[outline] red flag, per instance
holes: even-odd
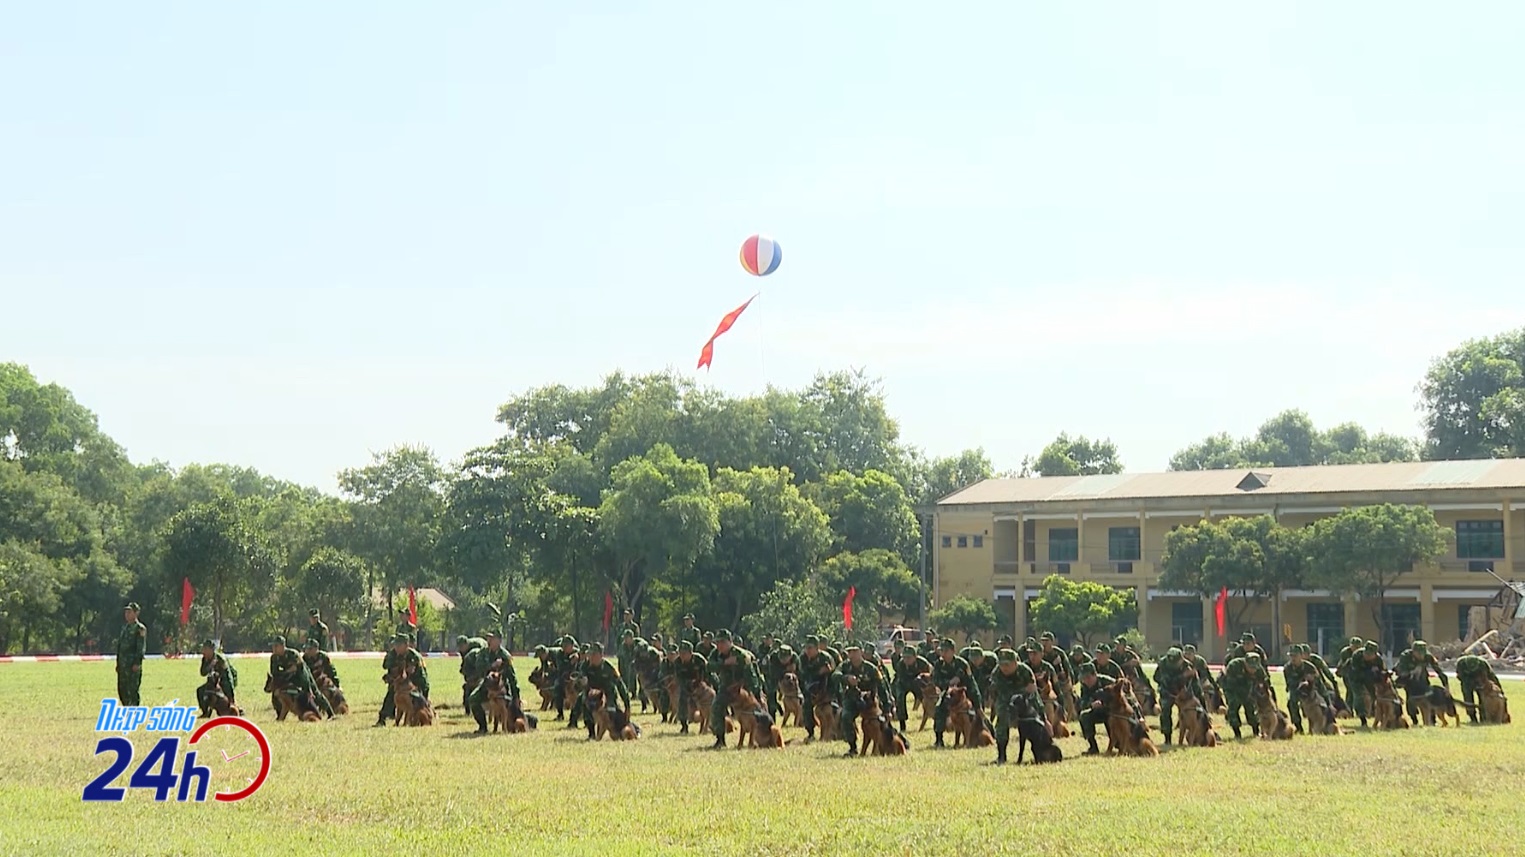
[[[181,611],[180,616],[180,624],[182,627],[188,624],[189,616],[195,593],[193,588],[187,576],[183,579]]]
[[[613,604],[612,593],[606,589],[603,617],[602,620],[602,629],[607,632],[611,627]]]
[[[842,610],[844,626],[850,631],[853,625],[852,607],[852,603],[856,593],[855,585],[849,589],[843,604]]]
[[[713,359],[714,344],[717,338],[728,331],[736,322],[744,311],[758,295],[755,294],[743,304],[723,317],[712,335],[702,348],[700,357],[696,368],[709,368]]]
[[[1225,635],[1226,631],[1226,602],[1229,594],[1227,586],[1220,591],[1215,607],[1215,616],[1217,635],[1221,637]]]
[[[418,621],[416,597],[414,588],[410,586],[409,591],[409,600],[408,605],[409,621],[414,627],[418,627]]]

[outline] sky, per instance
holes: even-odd
[[[1244,435],[1281,409],[1304,408],[1321,427],[1343,422],[1418,436],[1415,386],[1432,359],[1465,340],[1521,326],[1525,309],[1525,5],[1386,3],[955,4],[782,2],[746,4],[625,1],[617,4],[205,3],[20,3],[0,10],[0,356],[72,390],[136,461],[229,462],[334,491],[336,473],[398,443],[427,443],[446,461],[498,436],[497,406],[539,384],[593,385],[610,372],[674,369],[734,395],[807,385],[816,372],[858,367],[879,378],[904,439],[936,456],[983,446],[999,469],[1013,467],[1062,431],[1113,438],[1129,470],[1162,470],[1174,450],[1216,431]],[[760,281],[739,268],[737,247],[756,231],[774,235],[785,255],[778,272]],[[712,371],[694,372],[699,349],[721,316],[760,289],[761,296],[718,345]]]

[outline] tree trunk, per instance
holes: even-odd
[[[1283,637],[1281,615],[1281,589],[1276,589],[1272,595],[1272,622],[1273,626],[1272,641],[1272,647],[1269,653],[1272,659],[1279,663],[1281,647],[1283,643]]]
[[[571,552],[571,563],[572,605],[574,636],[581,636],[580,613],[580,591],[578,581],[578,572],[577,553],[574,548]]]
[[[215,638],[220,645],[224,638],[222,603],[223,605],[223,583],[222,576],[218,575],[214,587],[214,622]]]

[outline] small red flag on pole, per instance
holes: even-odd
[[[602,622],[602,629],[606,632],[611,628],[613,605],[612,593],[606,589]]]
[[[849,588],[847,595],[843,603],[842,612],[844,625],[846,629],[851,630],[853,625],[853,614],[852,603],[856,593],[855,586]]]
[[[409,595],[408,610],[410,623],[416,628],[418,625],[418,621],[416,597],[414,588],[410,586],[408,591]]]
[[[754,294],[746,302],[723,317],[715,331],[702,348],[700,357],[696,368],[710,368],[713,357],[714,345],[717,338],[727,332],[736,322],[744,311],[758,295]]]
[[[189,616],[195,593],[193,588],[188,578],[183,578],[181,611],[180,616],[180,625],[183,627],[188,624]]]
[[[1215,607],[1215,618],[1217,635],[1221,637],[1225,635],[1226,631],[1226,602],[1229,595],[1228,587],[1224,587],[1220,592]]]

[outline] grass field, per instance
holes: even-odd
[[[0,665],[5,702],[0,787],[0,852],[8,855],[355,854],[843,854],[1243,855],[1497,855],[1522,852],[1525,729],[1520,726],[1414,730],[1266,743],[1252,740],[1213,749],[1168,752],[1156,760],[1079,758],[1081,739],[1063,741],[1067,761],[1058,766],[992,767],[990,751],[930,751],[930,733],[912,734],[913,753],[898,759],[842,759],[843,743],[792,746],[779,752],[709,751],[707,737],[676,737],[676,729],[638,716],[647,736],[638,742],[590,744],[553,721],[530,735],[477,737],[460,704],[454,662],[434,660],[435,702],[454,703],[433,729],[372,729],[380,696],[379,661],[341,661],[338,666],[356,713],[320,724],[277,723],[262,693],[263,661],[239,660],[246,704],[271,741],[273,768],[264,788],[243,803],[161,804],[133,790],[121,804],[85,804],[80,790],[107,765],[93,755],[100,699],[116,690],[109,662]],[[196,661],[148,662],[143,701],[195,703]],[[139,754],[152,742],[139,735]]]

